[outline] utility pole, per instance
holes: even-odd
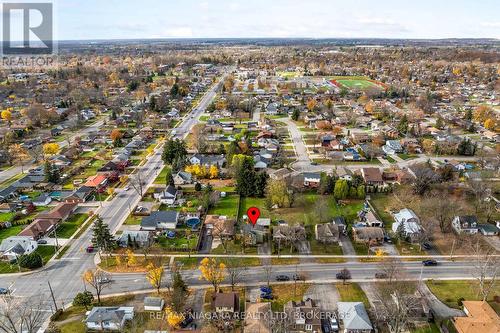
[[[450,260],[453,260],[453,254],[456,240],[454,237],[453,241],[452,246],[450,253]]]
[[[50,281],[47,281],[48,283],[49,288],[51,293],[51,295],[54,305],[56,311],[57,313],[58,309],[56,301],[54,296],[53,291],[51,287]]]

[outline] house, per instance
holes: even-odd
[[[297,333],[308,332],[306,333],[322,332],[321,323],[321,312],[320,308],[316,306],[310,298],[299,302],[294,301],[290,301],[284,304],[284,312],[289,319],[287,323],[287,328],[286,332]]]
[[[382,173],[379,168],[371,167],[373,168],[362,168],[361,170],[361,174],[366,184],[374,186],[375,185],[383,185],[384,183],[382,175]]]
[[[478,224],[478,226],[479,232],[485,236],[497,236],[499,233],[500,232],[498,227],[492,224]]]
[[[60,220],[54,219],[36,219],[32,222],[24,229],[19,233],[19,236],[26,236],[32,238],[36,240],[53,231]]]
[[[465,216],[455,216],[453,220],[452,221],[452,226],[455,231],[459,234],[464,233],[471,234],[475,234],[479,231],[478,226],[477,217],[473,215],[469,215]]]
[[[3,240],[0,245],[0,251],[1,255],[9,260],[9,261],[17,259],[19,256],[28,254],[36,250],[38,246],[37,242],[31,237],[27,236],[12,236]]]
[[[97,189],[101,189],[105,187],[106,187],[108,180],[108,175],[106,174],[96,174],[96,175],[89,177],[86,182],[83,186],[91,187]]]
[[[383,227],[383,221],[381,221],[375,216],[374,212],[370,209],[364,209],[359,212],[358,213],[358,217],[360,218],[360,222],[364,225],[370,227]]]
[[[347,333],[372,333],[373,327],[363,303],[361,302],[337,302],[338,310],[338,316],[341,322],[342,332]]]
[[[337,167],[335,170],[335,172],[338,178],[343,180],[352,181],[352,173],[349,169],[342,167]]]
[[[488,303],[484,301],[463,301],[463,310],[466,315],[465,317],[453,317],[453,323],[457,332],[458,333],[496,333],[500,332],[500,317]]]
[[[153,239],[152,235],[150,231],[140,230],[125,230],[120,236],[118,240],[118,244],[122,247],[135,246],[140,247],[140,248],[149,246],[153,243]]]
[[[16,189],[13,185],[9,186],[0,190],[0,201],[2,201],[3,202],[16,197],[17,195],[17,187]]]
[[[421,233],[422,229],[419,218],[416,215],[411,209],[405,208],[394,214],[394,222],[392,225],[392,231],[396,234],[403,233],[405,238],[410,238],[410,240],[414,240],[416,236],[417,236]]]
[[[226,159],[224,155],[217,155],[199,154],[195,154],[189,158],[190,163],[194,165],[200,165],[204,166],[209,167],[213,165],[217,166],[218,168],[222,168],[225,163],[226,163]]]
[[[387,140],[385,145],[382,148],[382,149],[386,154],[390,155],[403,152],[403,148],[399,140]]]
[[[357,132],[355,133],[351,133],[351,139],[354,144],[358,144],[363,143],[369,141],[369,136],[367,133],[363,132]]]
[[[63,155],[57,154],[49,157],[49,161],[52,163],[56,166],[60,167],[64,167],[69,166],[72,162],[70,159]]]
[[[306,240],[306,231],[304,227],[300,225],[295,225],[291,226],[286,224],[280,224],[282,225],[274,226],[272,230],[273,234],[273,240],[276,242],[281,242],[281,241],[285,242],[290,239],[289,235],[295,235],[292,238],[298,241]]]
[[[191,173],[182,171],[179,171],[178,173],[173,176],[174,185],[176,186],[188,184],[191,184],[193,180],[192,181],[192,177]]]
[[[51,196],[49,194],[43,193],[38,196],[32,201],[33,205],[38,207],[41,206],[47,206],[52,200]]]
[[[315,239],[319,242],[325,244],[330,244],[337,243],[339,239],[339,234],[340,234],[338,225],[331,223],[327,223],[325,224],[316,224],[315,227]]]
[[[87,317],[84,321],[88,330],[101,331],[123,331],[126,321],[134,319],[134,307],[95,307],[87,313]]]
[[[319,186],[320,182],[320,173],[304,173],[304,186],[306,187],[310,187],[315,188]]]
[[[339,232],[345,234],[347,231],[347,223],[344,217],[342,216],[337,216],[333,218],[332,223],[338,226],[338,228]]]
[[[65,202],[70,203],[81,203],[85,202],[90,199],[95,192],[95,188],[87,186],[86,187],[85,185],[80,187],[64,199]]]
[[[213,302],[213,309],[218,313],[227,313],[231,314],[239,312],[239,293],[233,292],[224,293],[220,292],[221,293],[216,293]]]
[[[208,231],[213,235],[218,237],[222,237],[228,239],[233,238],[235,234],[234,224],[233,220],[227,218],[227,216],[211,215],[207,215],[204,220],[204,224]]]
[[[372,243],[378,244],[382,244],[384,240],[384,230],[379,227],[353,227],[352,230],[353,238],[355,242],[361,243],[374,244]]]
[[[170,185],[168,185],[164,190],[158,193],[155,193],[154,196],[160,203],[170,205],[174,204],[177,198],[178,191],[174,186]]]
[[[64,202],[66,203],[60,203],[52,209],[50,211],[46,212],[39,213],[36,217],[36,219],[41,220],[41,219],[56,220],[59,222],[64,222],[67,218],[71,216],[75,210],[77,206],[77,204],[73,203],[68,203]]]
[[[145,297],[144,302],[144,310],[147,311],[155,311],[159,312],[163,310],[165,303],[162,297]]]
[[[171,230],[175,229],[178,223],[179,217],[179,213],[176,211],[156,211],[151,213],[151,215],[143,217],[140,224],[141,230],[154,231],[158,229],[163,230],[167,230],[165,229]]]
[[[109,161],[96,171],[99,172],[120,172],[124,169],[122,164],[117,162]]]

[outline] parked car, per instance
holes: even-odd
[[[386,279],[388,277],[386,273],[382,272],[379,272],[375,273],[375,278],[378,279]]]
[[[130,187],[128,186],[127,185],[124,189],[124,191],[129,191]]]
[[[424,266],[437,266],[438,264],[439,263],[435,260],[431,259],[429,260],[423,260],[422,263]]]
[[[271,293],[272,291],[273,290],[269,287],[265,286],[261,286],[260,289],[261,293]]]
[[[86,250],[87,253],[93,253],[95,249],[94,250],[94,246],[91,245],[87,247]]]
[[[0,288],[0,294],[4,295],[9,293],[9,289],[4,288]]]
[[[429,250],[432,249],[432,245],[430,243],[426,242],[422,244],[422,246],[425,250]]]
[[[305,276],[298,274],[294,274],[292,277],[294,281],[303,281],[305,280]]]
[[[260,297],[261,299],[272,300],[273,298],[272,294],[270,293],[261,293]]]
[[[286,275],[277,275],[276,277],[276,281],[288,281],[291,279]]]
[[[37,242],[37,244],[43,245],[48,243],[47,240],[43,239],[39,239]]]

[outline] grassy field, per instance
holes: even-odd
[[[340,283],[336,283],[336,287],[340,295],[341,301],[348,302],[363,302],[367,310],[370,306],[370,305],[367,297],[363,291],[357,283],[350,283],[344,284]]]
[[[271,307],[273,311],[283,311],[284,304],[290,301],[302,301],[304,295],[310,286],[311,285],[298,282],[298,283],[292,285],[288,284],[272,285],[272,292],[275,299],[271,303]]]
[[[47,245],[39,245],[35,252],[39,253],[42,257],[44,265],[45,264],[46,264],[51,257],[55,254],[55,246]]]
[[[224,198],[221,198],[214,207],[210,209],[209,214],[216,215],[224,215],[232,218],[236,218],[237,217],[238,209],[238,202],[239,196],[237,195],[228,195]]]
[[[166,184],[166,177],[167,171],[171,168],[168,166],[164,166],[162,170],[156,179],[155,178],[154,184]]]
[[[461,297],[467,300],[481,300],[481,298],[478,294],[478,283],[474,281],[459,280],[443,281],[426,281],[426,284],[434,295],[449,307],[460,309],[458,301]],[[500,304],[494,304],[493,297],[496,295],[500,295],[500,283],[497,282],[493,288],[489,295],[488,302],[494,307],[497,312],[500,311]]]
[[[88,217],[88,214],[74,214],[74,215],[70,217],[67,221],[63,222],[57,229],[57,236],[60,238],[70,238],[83,223]]]
[[[341,86],[348,89],[363,90],[372,89],[374,88],[383,89],[383,86],[371,81],[367,77],[345,76],[337,76],[332,78]]]

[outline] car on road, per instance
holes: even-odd
[[[0,288],[0,294],[3,295],[7,294],[9,293],[9,289],[4,288]]]
[[[86,250],[87,253],[93,253],[95,249],[94,246],[91,245],[87,247]]]
[[[296,281],[305,281],[305,276],[300,274],[294,274],[292,277],[293,280]]]
[[[128,187],[127,185],[124,189],[124,191],[129,191],[130,189],[129,185]]]
[[[351,279],[351,275],[349,271],[345,270],[342,271],[336,274],[336,279],[342,280],[346,280]]]
[[[312,167],[313,166],[317,166],[319,164],[316,162],[311,162]]]
[[[37,242],[37,244],[43,245],[48,243],[47,240],[43,239],[39,239]]]
[[[386,273],[382,272],[379,272],[375,273],[375,278],[378,279],[386,279],[388,277]]]
[[[111,278],[106,276],[102,276],[97,279],[97,282],[100,284],[107,284],[112,282]]]
[[[437,266],[438,264],[439,263],[435,260],[431,259],[427,260],[423,260],[422,263],[425,266]]]
[[[277,275],[276,277],[276,281],[288,281],[290,280],[289,276],[285,275]]]

